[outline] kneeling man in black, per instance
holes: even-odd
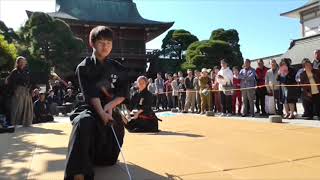
[[[120,149],[115,138],[119,140],[120,147],[123,143],[124,133],[124,125],[121,118],[121,115],[113,110],[124,101],[128,96],[128,82],[127,71],[119,62],[107,58],[112,49],[112,44],[113,34],[111,29],[103,26],[99,26],[91,30],[89,40],[90,44],[93,49],[93,53],[91,57],[85,58],[78,66],[76,72],[79,82],[80,88],[85,98],[85,104],[76,110],[78,114],[71,116],[73,127],[70,137],[66,162],[65,176],[65,180],[94,180],[94,175],[93,166],[103,166],[114,165],[117,161]],[[113,133],[112,127],[115,129],[116,138]]]
[[[130,101],[130,110],[135,109],[139,110],[138,111],[134,113],[133,117],[132,117],[130,122],[126,125],[126,127],[129,131],[130,132],[158,132],[158,119],[152,109],[153,101],[153,97],[152,93],[147,90],[148,83],[148,79],[144,76],[141,76],[137,78],[138,92],[134,94]]]

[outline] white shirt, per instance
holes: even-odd
[[[226,69],[221,68],[221,69],[218,73],[217,75],[219,76],[219,75],[223,76],[223,79],[219,78],[217,78],[217,80],[219,84],[219,90],[224,90],[223,85],[226,85],[227,83],[230,84],[232,83],[233,77],[233,73],[230,69],[229,67],[225,68]]]

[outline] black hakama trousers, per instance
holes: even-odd
[[[73,179],[73,175],[81,174],[85,176],[85,180],[94,180],[94,173],[93,166],[110,166],[116,164],[120,150],[117,143],[110,125],[104,126],[98,115],[88,108],[79,113],[77,116],[75,116],[72,122],[73,126],[69,141],[68,150],[66,161],[65,176],[65,180]],[[112,123],[116,134],[121,147],[123,143],[124,133],[124,126],[120,114],[113,113],[114,122]]]
[[[159,132],[158,125],[158,118],[154,115],[155,116],[150,116],[150,119],[148,119],[140,118],[131,120],[126,126],[129,132]]]

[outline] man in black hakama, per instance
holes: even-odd
[[[97,165],[100,166],[114,165],[117,161],[120,150],[117,143],[111,127],[112,125],[121,147],[123,143],[124,133],[124,126],[119,113],[114,109],[119,105],[128,97],[128,90],[127,71],[121,64],[116,61],[107,58],[111,51],[112,47],[112,30],[106,27],[100,26],[93,29],[90,34],[90,43],[94,50],[93,55],[87,58],[78,65],[76,72],[79,80],[79,84],[85,97],[85,105],[78,108],[73,116],[71,116],[73,127],[70,137],[66,162],[65,176],[65,180],[94,180],[93,166]]]

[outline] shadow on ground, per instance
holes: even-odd
[[[157,133],[149,133],[145,135],[152,135],[167,136],[182,136],[196,138],[204,137],[205,136],[201,135],[189,133],[182,131],[178,132],[180,131],[177,132],[169,131],[161,131]]]
[[[63,130],[52,129],[56,127],[45,128],[41,125],[25,128],[17,128],[15,133],[9,134],[0,134],[0,180],[5,179],[44,179],[48,178],[48,175],[58,173],[59,177],[55,177],[59,179],[63,178],[65,163],[65,158],[61,158],[61,155],[65,156],[67,152],[67,147],[62,145],[59,143],[52,146],[46,146],[46,142],[55,139],[55,140],[60,139],[64,141],[66,140],[66,135]],[[95,170],[96,173],[95,180],[104,180],[108,179],[117,180],[125,180],[129,178],[126,171],[125,164],[118,162],[116,165],[107,167],[96,167]],[[164,176],[156,173],[132,163],[128,164],[133,180],[160,180],[165,179],[174,180],[178,178],[171,176]],[[201,137],[203,136],[192,134],[175,132],[163,131],[158,133],[149,135],[176,135],[192,137]]]
[[[99,167],[95,168],[95,180],[104,180],[108,179],[117,180],[125,180],[129,179],[126,170],[125,165],[126,164],[122,163],[115,164],[117,165],[106,167]],[[153,172],[152,171],[139,166],[131,163],[128,164],[129,171],[133,180],[176,180],[176,178],[172,178],[163,176]]]
[[[21,127],[17,128],[15,133],[5,134],[0,134],[0,179],[27,179],[28,175],[34,171],[30,169],[31,167],[32,159],[35,153],[40,154],[45,153],[52,154],[65,155],[67,151],[67,147],[56,147],[52,148],[36,142],[38,136],[46,135],[50,135],[65,136],[64,132],[60,130],[56,130],[52,129],[42,128],[40,124],[36,126],[28,127]],[[61,167],[59,170],[63,169],[65,167]],[[50,139],[47,140],[50,141]]]

